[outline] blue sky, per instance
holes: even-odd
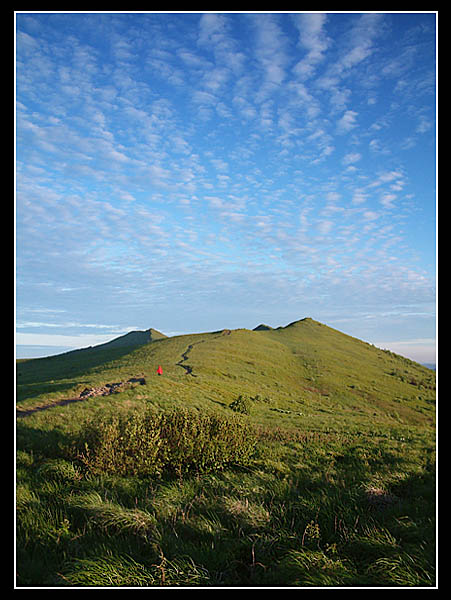
[[[435,362],[436,314],[436,13],[58,13],[16,12],[16,329],[17,357],[44,355],[103,342],[132,330],[153,327],[169,335],[240,327],[253,328],[262,322],[277,327],[308,316],[354,336],[422,362]]]

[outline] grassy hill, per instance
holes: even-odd
[[[278,585],[407,585],[433,585],[435,548],[435,372],[408,359],[377,348],[308,318],[275,329],[268,326],[167,337],[155,331],[133,332],[103,345],[51,357],[17,362],[18,531],[18,585]],[[84,389],[105,390],[108,384],[126,382],[118,393],[83,398]],[[155,372],[160,364],[164,375]]]
[[[185,405],[228,405],[240,394],[268,399],[255,408],[263,420],[274,417],[269,409],[279,409],[293,412],[292,417],[303,416],[294,423],[310,424],[333,423],[339,427],[390,422],[412,424],[433,424],[435,415],[435,374],[430,370],[410,360],[382,350],[308,318],[278,329],[238,330],[185,335],[167,338],[153,330],[131,333],[105,344],[48,358],[31,360],[18,365],[17,409],[26,409],[66,397],[76,396],[86,385],[98,386],[140,375],[147,377],[146,391],[157,398],[162,394],[183,394]],[[158,365],[162,365],[164,372],[163,381],[155,376]]]
[[[96,350],[103,349],[110,349],[120,347],[132,347],[146,344],[159,339],[167,338],[166,335],[152,328],[145,331],[133,331],[100,345],[96,346]]]

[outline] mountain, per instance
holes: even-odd
[[[92,346],[82,348],[68,351],[60,355],[55,355],[51,357],[45,357],[40,360],[46,360],[50,358],[66,357],[69,355],[93,355],[105,351],[119,349],[126,351],[130,351],[136,347],[150,343],[154,341],[167,338],[166,335],[152,328],[144,331],[136,330],[123,335],[106,342]]]
[[[261,324],[259,325],[252,330],[255,331],[261,331],[269,330],[273,329],[269,326],[264,324]]]
[[[144,331],[133,331],[123,335],[110,341],[93,347],[95,349],[107,348],[130,347],[143,345],[155,341],[155,340],[167,338],[166,335],[152,328]]]
[[[264,423],[277,418],[288,419],[290,425],[349,427],[374,427],[383,422],[433,426],[435,418],[435,372],[415,362],[357,339],[310,318],[305,318],[275,329],[262,324],[253,330],[239,329],[167,337],[155,330],[131,332],[105,344],[43,359],[32,359],[18,365],[17,406],[24,409],[54,399],[74,396],[87,387],[103,386],[112,382],[125,381],[138,376],[146,378],[146,385],[139,388],[140,397],[151,403],[182,402],[186,407],[226,409],[240,394],[251,398],[254,417]],[[160,364],[163,369],[163,377],[158,377],[155,372]]]

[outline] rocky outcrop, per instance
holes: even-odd
[[[138,383],[141,385],[145,385],[146,381],[144,377],[133,377],[126,381],[126,382],[108,383],[103,386],[97,387],[85,388],[79,395],[80,398],[84,398],[96,396],[104,396],[120,392],[127,384]]]
[[[114,393],[118,393],[129,387],[133,387],[133,384],[145,385],[147,380],[143,377],[133,377],[125,382],[108,383],[103,386],[86,388],[76,397],[51,402],[51,403],[33,408],[23,410],[19,408],[16,412],[16,417],[22,417],[41,411],[58,406],[64,406],[68,404],[85,400],[92,397],[101,396],[106,396]]]

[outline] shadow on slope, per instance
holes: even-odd
[[[17,364],[17,394],[18,400],[24,400],[39,393],[63,392],[74,388],[74,379],[84,376],[90,371],[97,370],[126,356],[141,346],[162,341],[168,338],[162,334],[152,336],[153,329],[145,332],[132,332],[101,345],[71,351],[55,356],[28,360]],[[79,380],[76,384],[89,383],[84,380]],[[63,383],[65,379],[71,380]]]

